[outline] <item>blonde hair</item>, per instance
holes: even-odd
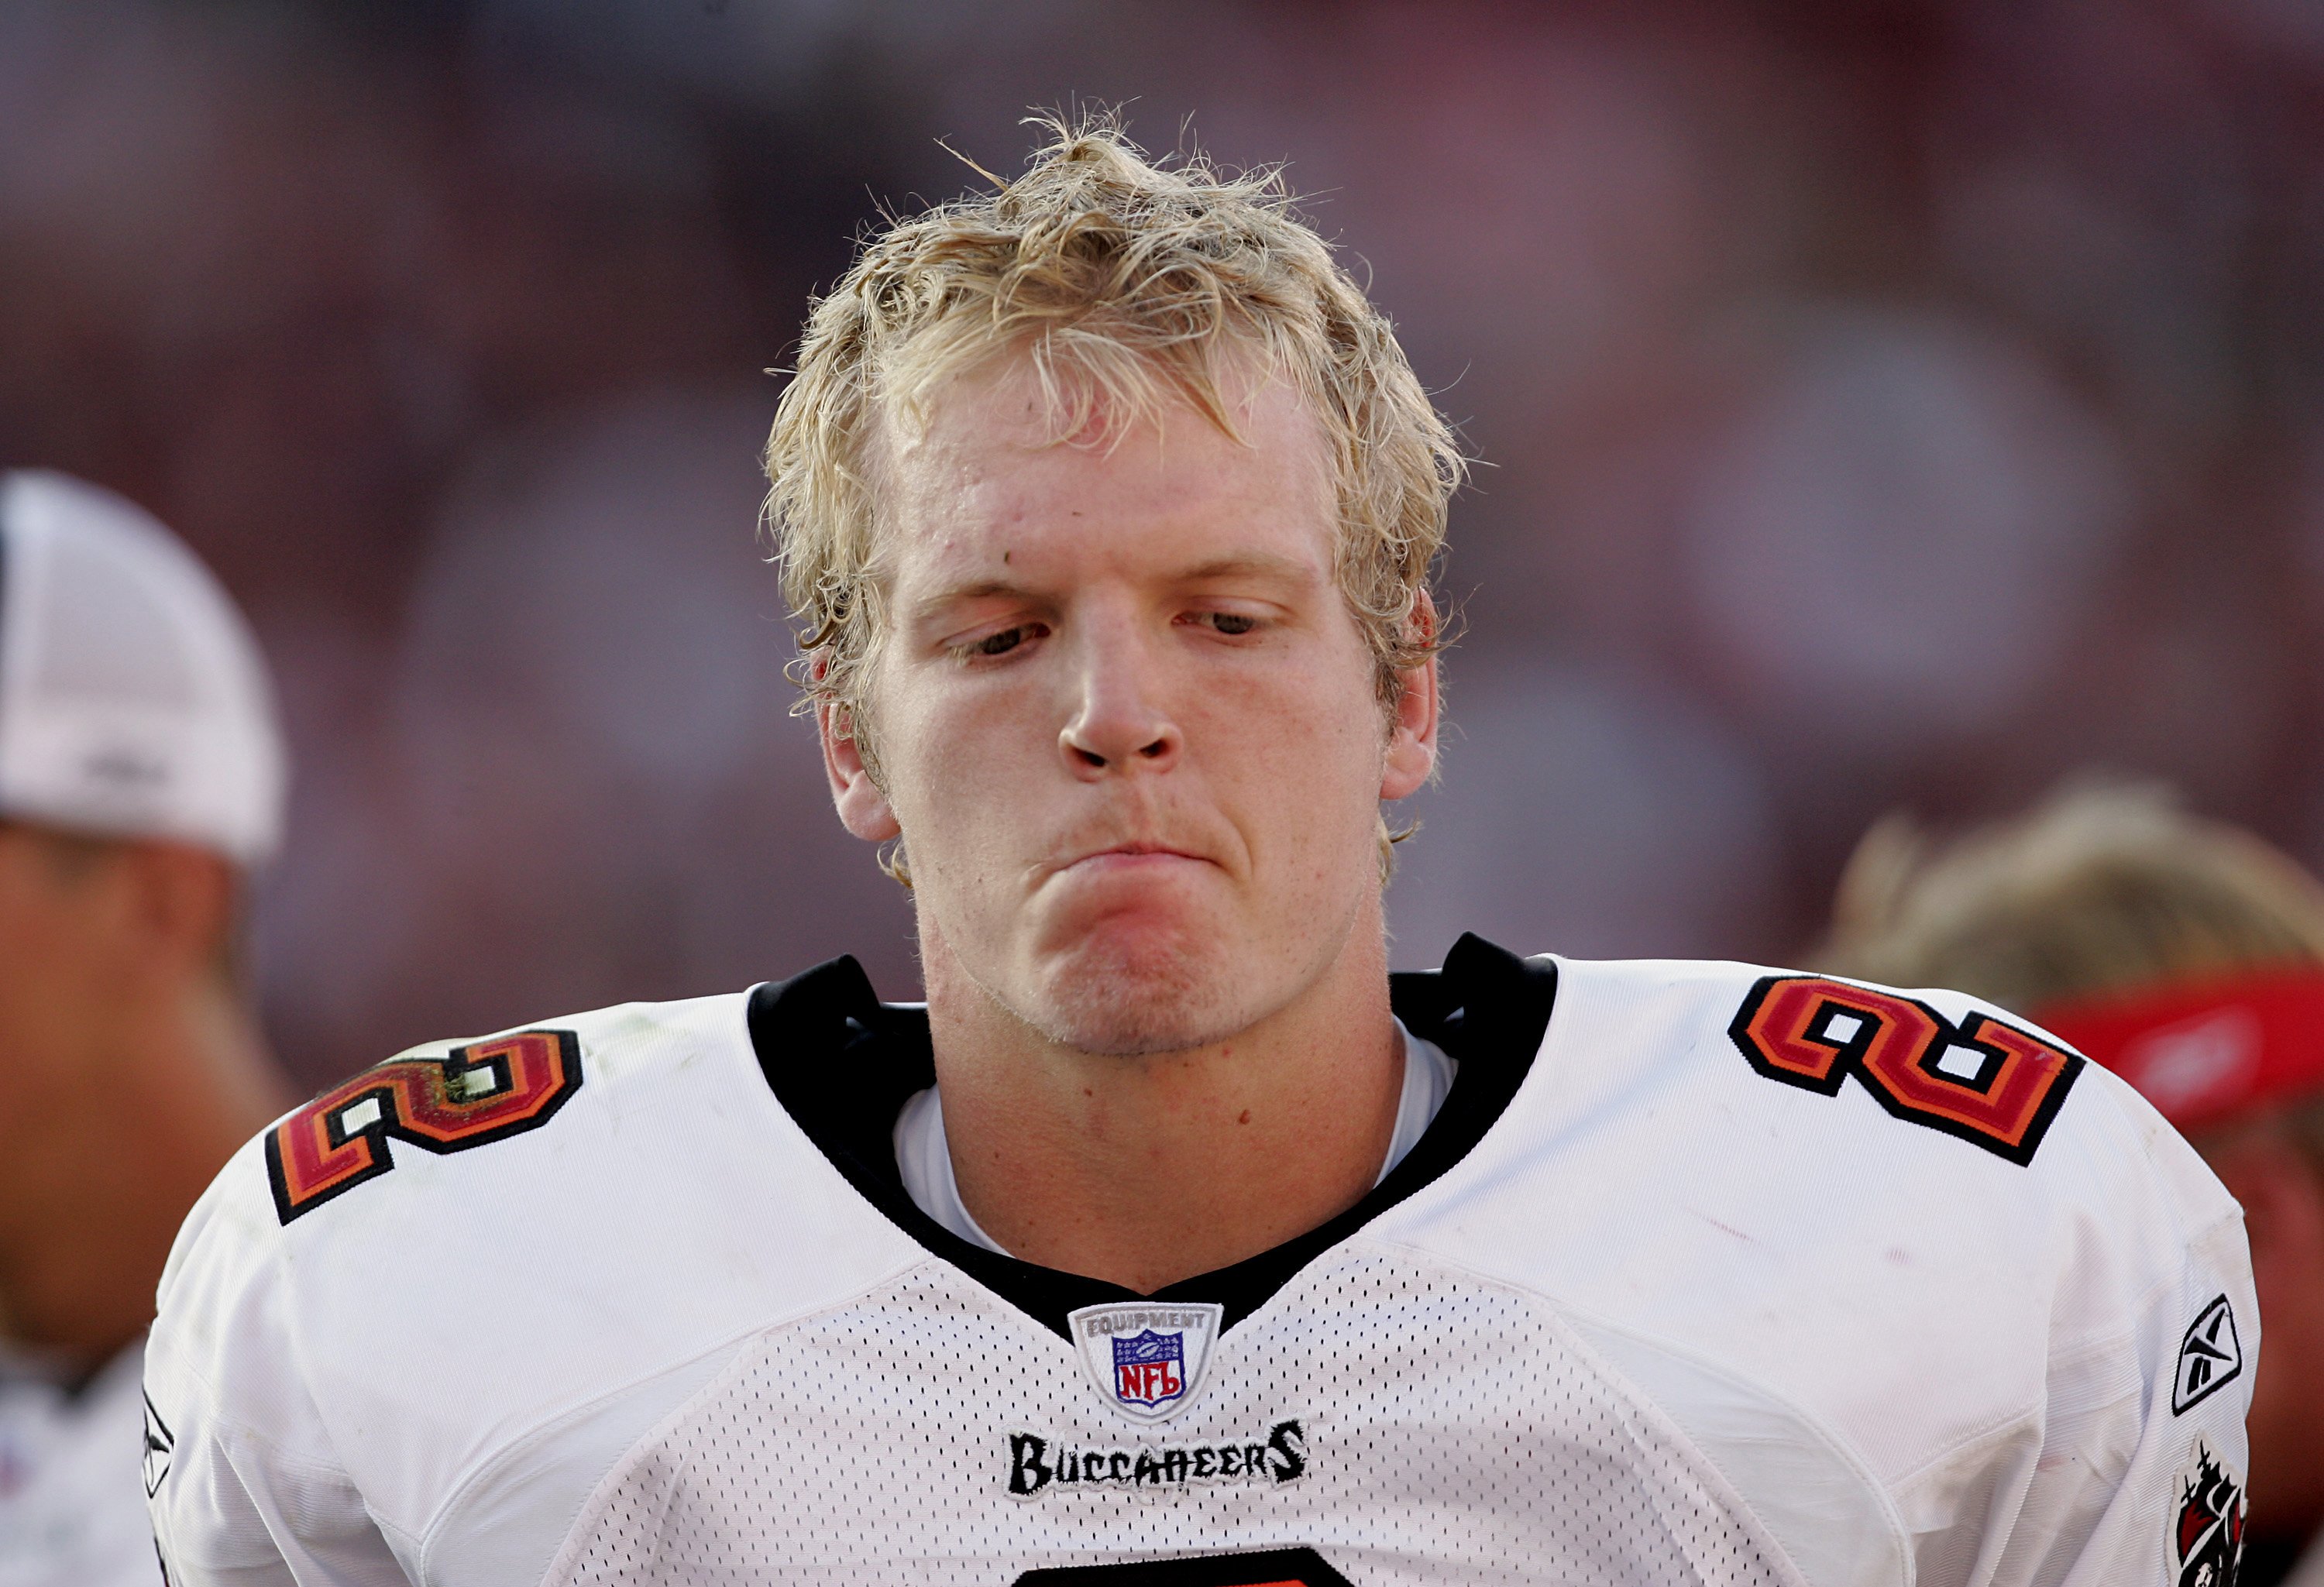
[[[1464,472],[1461,455],[1382,318],[1314,231],[1296,218],[1278,171],[1225,175],[1199,155],[1151,163],[1109,116],[1037,120],[1051,136],[1016,180],[895,223],[864,245],[846,275],[812,307],[794,378],[781,397],[765,457],[786,596],[798,623],[802,706],[839,706],[876,777],[864,686],[886,625],[881,544],[866,449],[881,419],[923,419],[944,383],[1003,353],[1028,359],[1049,403],[1054,439],[1074,438],[1102,414],[1111,430],[1182,401],[1231,437],[1237,435],[1223,384],[1241,360],[1292,384],[1318,420],[1328,444],[1339,512],[1338,584],[1369,644],[1383,703],[1396,700],[1402,673],[1435,652],[1441,634],[1418,613],[1429,569],[1443,543],[1449,497]]]
[[[2070,784],[2020,817],[1981,828],[1941,847],[1904,816],[1887,817],[1863,839],[1842,875],[1831,935],[1817,963],[1831,970],[1898,985],[1943,985],[1983,997],[2024,1015],[2064,1001],[2272,965],[2324,963],[2324,890],[2286,855],[2243,830],[2186,814],[2162,787],[2115,781]]]

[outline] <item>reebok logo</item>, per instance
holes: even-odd
[[[143,1466],[145,1491],[149,1499],[156,1495],[169,1472],[174,1450],[174,1436],[160,1416],[150,1397],[143,1397]]]
[[[2223,1294],[2207,1304],[2186,1331],[2178,1354],[2172,1399],[2173,1415],[2183,1414],[2239,1375],[2244,1361],[2229,1301]]]

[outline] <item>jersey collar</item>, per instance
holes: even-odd
[[[1434,1042],[1461,1063],[1458,1075],[1435,1120],[1401,1164],[1357,1204],[1314,1230],[1231,1266],[1177,1282],[1147,1297],[1104,1281],[1037,1266],[972,1245],[928,1218],[908,1197],[895,1161],[891,1131],[908,1097],[936,1083],[926,1011],[917,1005],[883,1005],[853,957],[837,958],[783,982],[757,986],[748,997],[748,1028],[760,1066],[780,1105],[857,1192],[914,1240],[1062,1336],[1070,1337],[1066,1316],[1079,1307],[1137,1300],[1217,1303],[1224,1306],[1221,1327],[1229,1329],[1256,1310],[1311,1260],[1439,1177],[1464,1158],[1499,1120],[1526,1075],[1545,1032],[1557,986],[1554,963],[1520,958],[1473,935],[1463,935],[1438,971],[1392,974],[1391,1008],[1415,1035]]]

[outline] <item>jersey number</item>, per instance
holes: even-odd
[[[1310,1548],[1299,1548],[1106,1565],[1041,1569],[1026,1572],[1018,1578],[1014,1587],[1351,1587],[1348,1581]]]
[[[323,1203],[393,1168],[387,1141],[391,1137],[440,1155],[464,1150],[537,1128],[555,1114],[583,1083],[577,1042],[569,1030],[532,1030],[456,1048],[441,1059],[396,1059],[374,1067],[327,1092],[276,1126],[265,1138],[266,1165],[278,1213],[284,1224]]]
[[[1832,1096],[1850,1073],[1894,1115],[1963,1139],[2020,1165],[2030,1162],[2085,1060],[2029,1032],[1975,1012],[1958,1026],[1919,1000],[1818,977],[1766,976],[1757,983],[1729,1028],[1731,1038],[1755,1069],[1766,1077]]]

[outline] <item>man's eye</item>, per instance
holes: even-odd
[[[1031,625],[1019,625],[993,633],[963,647],[964,654],[978,656],[999,656],[1017,648],[1032,636]]]
[[[1219,612],[1205,614],[1207,622],[1220,633],[1229,635],[1240,635],[1250,633],[1257,628],[1259,621],[1255,616],[1244,614]]]

